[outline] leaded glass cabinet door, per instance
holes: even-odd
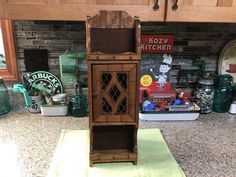
[[[93,77],[92,86],[92,90],[93,120],[95,122],[135,122],[136,116],[136,105],[135,101],[130,101],[135,100],[137,89],[137,64],[93,64],[92,67],[92,79]]]

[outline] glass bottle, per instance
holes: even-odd
[[[232,98],[232,89],[233,77],[230,75],[224,74],[226,75],[221,75],[216,78],[215,87],[215,93],[213,105],[213,111],[216,112],[225,113],[223,112],[228,112],[231,104]]]
[[[195,96],[197,100],[196,99],[196,103],[200,108],[200,113],[207,114],[212,112],[213,101],[214,95],[214,80],[210,78],[203,78],[198,81],[198,85],[195,92]]]
[[[11,109],[9,97],[8,90],[1,76],[0,78],[0,115],[8,113]]]

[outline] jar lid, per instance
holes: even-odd
[[[205,85],[213,85],[214,84],[214,80],[210,78],[203,78],[199,80],[198,83]]]
[[[229,82],[233,81],[233,77],[231,75],[225,74],[224,75],[220,75],[219,78],[221,81],[231,81]]]

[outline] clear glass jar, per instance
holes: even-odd
[[[211,113],[212,111],[213,104],[214,92],[214,83],[213,79],[209,78],[204,78],[199,80],[198,85],[195,91],[196,103],[200,108],[200,113],[205,114]]]
[[[8,90],[5,84],[4,83],[3,79],[0,76],[0,115],[8,113],[11,109],[9,97]]]
[[[232,89],[233,77],[225,74],[226,75],[221,75],[216,78],[215,87],[215,93],[213,105],[213,111],[216,112],[225,113],[223,112],[228,112],[232,101]]]

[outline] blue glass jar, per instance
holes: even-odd
[[[0,115],[8,113],[11,109],[9,97],[8,90],[5,84],[4,83],[3,79],[0,76]]]

